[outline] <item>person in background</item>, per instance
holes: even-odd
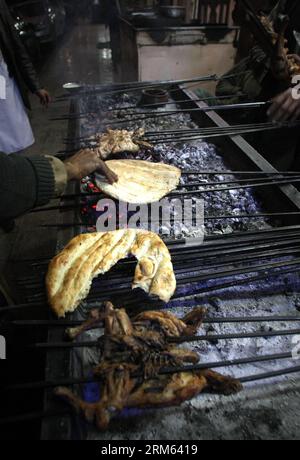
[[[42,105],[47,106],[50,102],[50,96],[48,92],[42,88],[38,80],[35,70],[14,26],[14,23],[6,3],[4,0],[0,0],[0,151],[7,154],[20,151],[30,146],[34,143],[34,138],[26,110],[31,108],[28,93],[29,90],[38,97]]]
[[[251,49],[248,55],[225,75],[235,75],[230,78],[221,80],[218,84],[216,91],[216,97],[229,96],[223,103],[233,104],[240,102],[271,101],[271,106],[267,109],[240,112],[230,115],[226,114],[228,121],[235,124],[250,123],[263,123],[269,121],[278,122],[289,121],[294,122],[300,115],[300,100],[293,97],[293,88],[291,87],[283,91],[281,82],[275,79],[272,64],[272,59],[268,57],[258,44]],[[285,128],[269,132],[256,133],[247,137],[253,146],[272,164],[279,170],[299,170],[300,149],[298,128]],[[275,6],[269,17],[271,21],[275,21],[280,14],[287,14],[291,17],[289,28],[286,35],[288,41],[287,46],[291,51],[295,46],[295,41],[293,35],[293,30],[300,30],[300,2],[296,0],[280,0]],[[292,57],[300,64],[300,59],[298,55],[293,54]]]
[[[98,153],[92,150],[82,150],[75,155],[64,162],[53,156],[34,156],[28,157],[17,155],[6,155],[0,152],[0,227],[8,229],[8,224],[14,219],[28,212],[36,207],[45,205],[52,199],[63,194],[69,181],[79,180],[95,172],[99,172],[106,176],[111,183],[118,179],[99,157]]]

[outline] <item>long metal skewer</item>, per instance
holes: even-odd
[[[300,329],[296,329],[294,330],[287,330],[259,332],[236,333],[228,334],[216,334],[201,336],[184,337],[172,338],[168,338],[168,343],[180,343],[201,342],[205,341],[212,342],[224,340],[244,339],[253,338],[269,338],[274,337],[285,336],[300,335]],[[27,347],[30,349],[41,350],[62,349],[66,349],[92,347],[99,347],[101,342],[97,341],[68,342],[54,342],[36,343]]]
[[[270,323],[281,322],[300,322],[300,316],[296,315],[288,316],[285,315],[281,316],[255,316],[251,317],[247,316],[243,317],[208,317],[203,320],[203,324],[220,324],[243,323],[259,323],[266,322]],[[83,325],[83,320],[56,320],[20,320],[6,321],[0,322],[0,329],[2,325],[6,326],[19,327],[43,327],[56,328],[75,327]]]
[[[175,191],[170,193],[167,197],[174,197],[188,195],[194,195],[210,193],[223,192],[234,190],[253,188],[257,188],[274,186],[281,185],[287,185],[300,182],[300,178],[288,178],[290,179],[279,180],[275,180],[271,179],[266,182],[248,183],[245,185],[239,185],[227,187],[219,187],[207,189],[204,188],[202,189],[182,191]],[[37,208],[30,211],[30,213],[36,213],[54,211],[58,210],[61,211],[66,211],[83,207],[83,203],[78,203],[70,205],[59,205],[41,208]],[[96,193],[88,196],[106,196],[103,192]],[[80,196],[84,199],[84,194]],[[182,187],[186,188],[184,184]],[[206,184],[203,184],[203,188]]]
[[[198,99],[194,99],[174,100],[172,101],[159,103],[143,104],[139,107],[135,105],[130,106],[126,107],[117,107],[110,109],[104,110],[104,113],[107,113],[116,111],[131,110],[143,108],[159,107],[161,106],[163,107],[167,105],[172,105],[188,103],[203,102],[213,100],[222,100],[227,99],[229,100],[236,97],[237,98],[242,98],[246,96],[245,94],[236,96],[237,95],[231,94],[233,95],[216,96],[212,96]]]
[[[142,90],[146,89],[150,89],[160,87],[170,86],[183,85],[191,83],[198,83],[212,81],[218,81],[232,78],[239,75],[247,73],[245,71],[229,75],[219,76],[215,75],[203,76],[198,77],[189,79],[177,80],[155,81],[147,82],[135,82],[123,83],[115,85],[108,85],[96,88],[98,89],[81,91],[81,92],[74,94],[65,94],[60,98],[56,98],[56,101],[60,101],[71,98],[76,98],[89,95],[93,96],[97,94],[110,95],[133,92]]]
[[[157,108],[166,106],[171,105],[175,105],[189,103],[189,104],[197,102],[204,102],[212,100],[220,100],[220,101],[228,99],[229,100],[235,97],[240,98],[245,97],[245,95],[237,95],[239,96],[234,95],[218,96],[212,96],[204,98],[190,100],[192,99],[176,100],[166,102],[149,104],[135,105],[124,107],[118,107],[107,109],[102,110],[100,106],[98,110],[92,110],[85,112],[81,112],[77,114],[73,115],[66,114],[61,116],[62,119],[77,119],[86,117],[90,115],[97,114],[100,110],[102,114],[116,112],[121,111],[125,111],[134,110],[133,114],[138,114],[140,109],[149,108]],[[75,138],[77,137],[71,139],[69,138],[64,139],[64,142],[69,143],[74,143],[75,140],[80,140],[83,138]]]
[[[211,134],[221,134],[221,133],[225,135],[229,132],[245,130],[251,130],[263,128],[270,128],[279,129],[285,127],[293,127],[299,125],[295,123],[281,123],[276,124],[269,122],[265,123],[258,123],[233,125],[233,126],[220,127],[216,126],[204,128],[199,128],[184,130],[167,130],[151,132],[145,132],[144,136],[151,142],[155,140],[156,141],[169,140],[176,137],[184,138],[190,136],[194,136],[199,135],[204,136]],[[92,143],[97,141],[92,136],[97,136],[104,133],[94,132],[96,133],[91,134],[89,138],[80,138],[81,147],[92,148]],[[71,153],[77,150],[74,149],[70,150],[62,150],[57,153],[61,154],[66,153]]]
[[[26,421],[40,420],[41,419],[55,417],[70,416],[73,414],[67,409],[63,411],[57,411],[39,412],[17,416],[9,417],[0,419],[0,425],[14,424],[18,423],[22,423]],[[272,378],[295,374],[300,372],[300,366],[293,366],[295,367],[286,368],[275,371],[243,377],[239,379],[240,383],[244,384],[249,383],[256,381],[267,380]],[[77,384],[92,383],[91,381],[86,381],[85,383],[82,379],[81,383],[79,380]],[[65,384],[61,383],[62,386],[68,386],[68,383]],[[45,387],[50,389],[51,387]]]
[[[216,362],[204,363],[196,365],[161,369],[159,372],[160,375],[163,375],[187,371],[192,372],[210,369],[219,369],[225,367],[232,367],[249,364],[268,362],[290,359],[292,358],[292,353],[288,352],[289,353],[284,353],[261,356],[250,357]],[[97,381],[96,377],[93,376],[88,378],[73,378],[48,381],[33,382],[21,384],[16,384],[5,387],[2,385],[3,389],[10,391],[37,390],[51,388],[59,386],[69,386],[90,383]],[[140,374],[136,375],[140,377]]]
[[[136,122],[141,122],[148,119],[155,118],[159,118],[166,117],[182,113],[206,112],[215,111],[244,110],[260,108],[268,105],[270,102],[256,102],[254,103],[243,103],[237,104],[217,105],[198,108],[174,110],[166,111],[159,111],[150,113],[148,112],[141,112],[137,113],[137,117],[128,118],[120,119],[113,121],[104,123],[104,126],[112,126],[120,124]],[[131,115],[130,113],[125,115],[126,117]]]

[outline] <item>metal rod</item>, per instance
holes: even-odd
[[[272,184],[273,181],[282,180],[288,180],[292,181],[300,179],[300,176],[289,176],[291,175],[285,176],[284,175],[281,177],[272,177],[268,178],[264,177],[257,178],[237,179],[229,181],[221,181],[203,182],[205,181],[192,182],[184,184],[180,184],[177,188],[187,188],[201,186],[211,186],[239,184],[259,184],[264,181],[268,180]]]
[[[27,304],[12,305],[5,307],[1,307],[0,309],[0,313],[2,314],[4,313],[16,311],[29,308],[41,308],[46,306],[46,305],[45,301],[44,303],[29,303],[31,304],[25,303]]]
[[[171,139],[151,140],[152,145],[172,143],[176,143],[182,142],[180,143],[188,142],[205,139],[215,138],[229,136],[240,136],[244,134],[248,134],[275,130],[282,129],[282,126],[272,125],[274,126],[267,126],[258,128],[254,128],[235,130],[228,130],[228,132],[223,132],[218,130],[216,133],[210,134],[205,134],[193,137],[177,138]]]
[[[259,183],[267,180],[271,182],[278,180],[290,180],[291,182],[297,179],[300,179],[300,175],[286,175],[282,174],[280,178],[279,175],[272,177],[262,177],[242,179],[237,179],[229,181],[221,181],[205,182],[201,181],[188,183],[179,185],[178,188],[186,188],[200,186],[227,185],[244,183],[248,183],[250,184],[255,183]],[[82,198],[102,196],[105,192],[100,191],[98,192],[78,192],[80,193],[62,195],[61,198],[62,201],[67,200],[72,200],[78,198]]]
[[[144,134],[145,137],[150,140],[150,139],[159,137],[160,138],[164,138],[172,136],[174,137],[177,136],[183,137],[186,135],[193,135],[196,133],[214,133],[215,131],[226,132],[230,130],[245,128],[258,128],[264,126],[274,126],[274,123],[270,122],[261,123],[260,121],[256,123],[249,123],[239,124],[224,126],[213,126],[202,128],[204,127],[200,127],[189,129],[176,130],[146,131]],[[276,126],[289,126],[292,124],[285,122],[287,123],[277,123]]]
[[[208,221],[219,220],[246,219],[256,219],[263,218],[295,216],[300,216],[300,211],[298,212],[292,212],[270,213],[248,214],[238,215],[240,214],[232,215],[206,216],[204,216],[204,220],[210,220]],[[96,224],[89,224],[78,222],[73,223],[55,224],[44,224],[38,225],[38,228],[53,228],[64,229],[73,228],[77,226],[88,227],[95,227]],[[182,221],[179,219],[171,219],[171,223],[180,222]],[[162,223],[168,221],[161,219],[159,221],[151,220],[151,222],[160,222]],[[147,222],[141,222],[141,224],[145,224]]]
[[[232,288],[233,286],[232,280],[228,282],[216,285],[202,288],[193,289],[193,293],[189,294],[176,294],[172,297],[171,302],[179,301],[200,300],[209,293],[214,293]],[[297,273],[299,273],[299,268],[295,269],[291,269],[279,270],[271,274],[269,273],[264,273],[260,275],[250,276],[247,278],[234,280],[234,286],[240,286],[255,283],[261,281],[263,281],[271,276],[276,278]],[[148,308],[160,310],[165,310],[169,306],[160,301],[154,301],[148,302],[143,299],[145,298],[139,298],[137,294],[133,297],[132,292],[128,295],[123,297],[123,305],[127,308],[139,307],[143,300],[143,308]],[[95,298],[96,301],[99,296],[98,294]],[[92,300],[92,295],[89,299]]]
[[[285,376],[290,374],[299,373],[300,371],[300,366],[295,366],[297,367],[288,368],[261,374],[257,374],[252,376],[240,378],[239,381],[243,384],[261,380],[265,380],[279,376]]]
[[[288,227],[281,227],[274,229],[269,229],[257,232],[247,232],[246,236],[247,239],[241,237],[238,241],[248,242],[249,237],[255,236],[255,241],[257,241],[258,236],[264,236],[270,239],[270,240],[278,238],[278,234],[282,233],[286,236],[291,231],[300,229],[300,226],[292,226]],[[226,237],[212,237],[208,238],[209,241],[203,245],[203,250],[207,250],[219,241],[219,246],[221,241],[223,246],[231,241],[233,250],[236,250],[236,238],[231,235],[226,235]],[[1,313],[27,308],[40,308],[46,306],[46,302],[38,303],[14,305],[6,307],[2,307],[0,310]],[[261,276],[249,278],[245,280],[235,280],[235,284],[245,284],[249,282],[258,281],[270,276],[270,273]],[[221,285],[210,287],[200,291],[201,293],[205,292],[214,291],[227,288],[232,286],[232,283],[226,283]],[[279,271],[272,274],[272,276],[280,276],[278,275],[298,272],[298,268],[293,270],[286,270],[279,272]],[[186,299],[190,296],[175,296],[172,300],[181,299]],[[187,247],[186,250],[194,251],[194,248]],[[244,233],[237,232],[236,235],[242,235],[245,237]],[[196,297],[193,294],[191,298]]]
[[[232,234],[212,235],[208,235],[203,243],[191,244],[192,240],[188,240],[188,245],[186,239],[168,240],[164,241],[170,249],[172,253],[184,251],[194,251],[196,246],[197,247],[201,248],[201,251],[210,247],[216,248],[220,245],[231,244],[233,251],[237,243],[246,242],[255,242],[262,238],[271,239],[275,238],[279,240],[283,237],[293,237],[300,236],[300,225],[294,225],[290,226],[283,226],[255,231],[241,232],[233,232]],[[36,260],[41,261],[46,263],[50,261],[51,257],[43,258]],[[35,264],[35,259],[26,259],[25,262]],[[39,265],[40,262],[36,263]]]
[[[203,76],[191,79],[177,80],[156,81],[150,82],[131,82],[127,84],[122,84],[118,87],[114,87],[117,89],[111,89],[112,85],[103,86],[102,88],[86,91],[81,92],[74,94],[67,94],[61,98],[56,98],[56,101],[58,101],[70,98],[78,98],[84,96],[92,95],[93,96],[97,94],[109,95],[139,91],[146,89],[150,89],[159,87],[166,86],[184,85],[190,83],[198,83],[212,81],[219,81],[232,78],[239,75],[247,73],[245,72],[240,72],[235,74],[219,76],[215,75]],[[182,89],[178,89],[179,92]]]
[[[238,333],[228,334],[216,334],[209,336],[196,336],[192,337],[186,336],[176,337],[168,339],[169,342],[174,343],[188,343],[205,341],[228,340],[238,339],[259,338],[270,338],[282,336],[300,335],[300,329],[295,330],[268,331],[266,332],[251,332],[236,334]]]
[[[227,134],[229,131],[232,132],[236,130],[240,131],[242,129],[252,130],[261,128],[274,127],[279,128],[288,127],[292,127],[296,125],[295,123],[292,124],[288,122],[274,125],[274,123],[269,122],[263,123],[242,124],[230,126],[222,127],[215,126],[204,128],[199,128],[183,130],[175,130],[153,131],[145,132],[145,137],[150,141],[152,139],[156,141],[166,140],[171,141],[171,138],[179,137],[182,138],[189,136],[194,136],[197,134],[202,135],[200,136],[211,134],[222,134],[220,133]],[[80,138],[81,146],[76,149],[69,150],[62,150],[57,153],[61,154],[68,153],[72,153],[80,148],[83,148],[83,144],[85,141],[85,148],[92,148],[91,144],[97,140],[92,137],[102,134],[97,131],[88,138]]]
[[[67,416],[71,416],[71,411],[67,409],[63,409],[65,410],[55,411],[50,411],[38,412],[28,413],[21,415],[8,417],[4,418],[0,418],[0,426],[7,425],[22,423],[29,421],[39,420],[47,418],[63,417]]]
[[[197,99],[191,99],[175,100],[167,102],[156,103],[146,104],[141,104],[140,106],[134,105],[126,107],[116,107],[112,109],[103,110],[105,114],[106,113],[117,111],[130,110],[139,109],[140,107],[144,108],[151,107],[158,107],[162,106],[163,107],[167,105],[180,104],[188,103],[193,104],[197,102],[201,102],[213,100],[221,100],[228,99],[228,100],[236,97],[238,98],[242,98],[246,96],[245,94],[243,95],[236,95],[232,94],[232,95],[217,96],[213,96]]]
[[[225,241],[233,239],[246,239],[250,236],[256,236],[254,237],[261,236],[267,234],[267,235],[274,234],[281,234],[285,235],[287,231],[288,232],[300,231],[300,225],[294,225],[290,226],[284,226],[268,229],[244,232],[234,232],[230,234],[222,235],[211,235],[207,237],[207,241],[211,243],[216,240]]]
[[[219,100],[230,99],[235,97],[240,98],[245,97],[245,95],[228,95],[224,96],[212,96],[204,98],[198,99],[193,99],[175,100],[167,102],[148,104],[134,105],[126,107],[117,107],[110,109],[104,109],[103,111],[100,106],[97,110],[86,112],[81,112],[77,115],[72,116],[68,114],[62,115],[62,119],[76,119],[99,113],[101,110],[101,113],[109,113],[117,111],[121,111],[134,110],[133,114],[138,114],[141,108],[145,108],[150,107],[148,108],[163,107],[169,105],[176,105],[181,104],[188,103],[192,104],[196,102],[203,102],[213,100]],[[74,140],[80,140],[85,138],[77,138],[69,139],[68,138],[64,139],[64,143],[74,143]]]
[[[241,317],[222,317],[218,318],[210,317],[204,319],[202,324],[219,324],[242,323],[259,323],[266,322],[270,323],[279,322],[300,322],[300,316],[294,316],[296,315],[288,316],[282,315],[284,316],[261,316],[253,317],[249,316]],[[48,327],[52,328],[61,327],[76,327],[81,326],[84,322],[84,320],[26,320],[16,320],[14,321],[6,321],[0,322],[0,328],[2,324],[3,325],[17,327]]]
[[[200,190],[178,191],[171,192],[168,196],[177,196],[197,194],[212,193],[234,190],[252,188],[268,187],[278,185],[287,185],[292,183],[296,183],[300,182],[300,179],[291,179],[269,181],[260,183],[243,185],[238,186],[224,187],[225,188],[220,187]]]
[[[188,195],[210,193],[223,192],[242,189],[253,188],[268,187],[280,185],[287,185],[300,182],[300,178],[289,178],[287,179],[271,179],[267,181],[263,182],[258,181],[254,183],[250,182],[244,185],[239,185],[227,187],[216,187],[216,188],[181,191],[180,190],[174,191],[166,196],[173,197]],[[54,211],[66,211],[80,208],[85,204],[81,203],[76,204],[68,205],[60,205],[41,208],[37,208],[30,211],[30,213],[34,213]],[[91,196],[106,196],[103,192],[96,193]],[[209,184],[202,183],[203,188],[204,187]],[[182,185],[181,188],[186,188],[186,185]],[[85,193],[80,196],[84,198]],[[223,183],[221,181],[220,185]],[[198,186],[194,184],[193,186]]]
[[[252,273],[256,272],[258,273],[267,270],[273,270],[277,268],[289,267],[299,265],[298,269],[300,273],[300,259],[294,259],[296,260],[285,262],[277,262],[266,264],[261,264],[247,268],[240,269],[242,268],[226,270],[219,272],[214,272],[213,274],[205,275],[199,275],[191,276],[178,280],[178,285],[193,283],[203,281],[209,281],[216,280],[222,278],[226,278],[230,276],[238,276]],[[271,273],[268,274],[271,276]]]
[[[300,329],[293,330],[283,330],[279,331],[257,332],[237,333],[233,334],[217,334],[201,336],[196,336],[188,337],[190,336],[175,338],[168,338],[168,343],[186,343],[207,341],[209,342],[213,341],[240,339],[274,337],[300,335]],[[99,341],[84,341],[80,342],[62,342],[38,343],[28,346],[28,348],[37,350],[62,349],[67,349],[91,347],[99,347],[100,345]]]
[[[218,262],[213,261],[211,264],[201,262],[201,258],[197,261],[190,258],[187,262],[183,262],[180,259],[179,268],[174,260],[175,267],[174,272],[177,278],[180,275],[188,276],[189,273],[198,273],[194,276],[198,281],[198,277],[202,277],[201,272],[205,271],[204,280],[215,279],[216,274],[215,270],[222,267],[226,267],[230,264],[238,265],[242,264],[238,270],[242,269],[245,262],[265,260],[276,257],[286,257],[289,255],[295,255],[300,253],[300,247],[286,250],[274,250],[267,252],[263,252],[252,255],[243,256],[243,260],[240,259],[240,256],[228,258]],[[113,289],[115,285],[130,285],[132,281],[132,276],[122,276],[120,273],[116,272],[115,276],[110,273],[101,277],[101,289],[107,288],[108,289]],[[178,286],[187,280],[183,276],[182,280],[178,280]],[[206,273],[209,269],[210,273]],[[300,265],[300,258],[299,263]]]
[[[167,143],[185,142],[204,139],[238,135],[261,132],[265,131],[274,130],[285,128],[291,128],[295,126],[288,125],[284,126],[280,125],[268,124],[260,124],[260,127],[239,128],[229,127],[225,129],[221,128],[215,128],[214,130],[206,131],[203,129],[198,131],[198,135],[191,133],[185,137],[181,137],[173,136],[173,138],[169,137],[150,139],[144,139],[149,141],[153,146],[158,144]],[[96,146],[88,144],[82,145],[76,149],[66,150],[61,150],[57,152],[56,156],[63,158],[67,156],[77,152],[83,148],[92,149]]]
[[[159,374],[163,375],[187,371],[190,372],[227,367],[231,367],[262,362],[270,362],[280,360],[292,359],[292,353],[284,353],[261,356],[257,356],[216,362],[200,363],[202,364],[188,366],[171,368],[160,369]],[[93,376],[88,378],[73,378],[48,381],[33,382],[22,384],[13,384],[2,388],[6,391],[35,390],[51,388],[61,386],[69,386],[97,382],[97,378]]]
[[[198,170],[192,170],[190,171],[182,171],[182,175],[220,175],[224,176],[229,175],[263,175],[272,176],[285,175],[298,176],[300,175],[300,171],[268,171],[270,172],[264,171],[224,171],[220,170],[220,171]]]
[[[65,411],[51,412],[52,411],[26,414],[19,416],[4,418],[0,419],[0,425],[14,424],[26,421],[36,420],[51,417],[58,417],[67,416],[71,415],[70,410],[63,410]],[[267,380],[271,378],[290,375],[300,372],[300,366],[296,366],[294,367],[281,369],[277,371],[274,371],[261,374],[258,374],[240,378],[239,381],[243,384],[261,380]],[[89,383],[88,381],[84,383]]]
[[[221,111],[238,110],[242,109],[244,110],[260,108],[271,103],[268,101],[266,102],[245,103],[237,104],[217,105],[197,108],[187,109],[174,110],[157,112],[152,112],[150,115],[149,112],[140,112],[135,115],[139,116],[130,119],[126,118],[123,120],[118,120],[110,122],[105,123],[105,125],[112,125],[131,122],[139,122],[143,121],[147,119],[165,117],[182,113],[206,112],[217,111]],[[141,115],[144,118],[140,118]],[[132,114],[130,113],[125,116]]]
[[[191,268],[197,268],[196,261],[202,261],[199,268],[207,270],[208,266],[211,270],[211,265],[218,266],[223,265],[224,263],[219,264],[215,264],[215,259],[222,257],[226,266],[237,261],[242,262],[253,259],[261,258],[266,258],[277,255],[283,257],[289,254],[293,254],[298,253],[300,238],[296,239],[286,240],[248,245],[237,245],[233,248],[231,247],[220,250],[213,250],[209,248],[202,250],[201,246],[188,251],[182,251],[175,252],[171,251],[173,261],[176,273],[180,273],[182,267],[192,264]],[[128,270],[128,266],[133,266],[137,263],[134,257],[115,266],[106,274],[102,275],[102,280],[114,280],[120,271]],[[40,280],[36,283],[36,276],[27,277],[21,280],[20,284],[26,286],[40,286],[46,273],[42,271]],[[123,277],[120,281],[132,280]],[[244,254],[242,261],[241,254]],[[250,255],[246,255],[249,251]]]
[[[118,83],[105,85],[99,85],[97,89],[86,89],[80,92],[74,96],[79,97],[86,95],[93,95],[99,93],[109,94],[111,91],[120,90],[123,92],[128,92],[129,90],[144,89],[155,86],[177,85],[202,81],[209,81],[213,79],[217,78],[217,75],[211,75],[207,76],[202,76],[189,79],[175,80],[157,80],[142,82],[137,81],[131,82]],[[74,94],[65,93],[62,97],[57,97],[56,100],[68,98],[73,98]]]
[[[296,254],[300,251],[299,246],[300,239],[267,243],[256,245],[244,246],[210,252],[210,250],[198,251],[193,250],[182,254],[179,252],[174,254],[172,258],[176,274],[187,273],[189,267],[195,272],[197,268],[206,271],[210,269],[222,266],[228,266],[228,264],[234,264],[238,262],[242,263],[246,261],[261,259],[267,259],[274,256],[285,257],[292,254]],[[135,259],[131,259],[126,262],[115,266],[106,274],[101,277],[102,285],[109,279],[110,287],[112,282],[118,282],[123,283],[131,281],[132,277],[125,277],[119,278],[122,271],[128,271],[128,267],[135,266],[136,262]],[[21,285],[27,286],[30,285],[30,288],[39,287],[43,281],[44,273],[42,273],[41,279],[36,282],[36,277],[27,277],[23,280]],[[220,258],[222,256],[222,262],[216,264],[216,258]],[[242,261],[240,255],[243,254]],[[247,254],[249,251],[250,255]]]
[[[242,124],[222,127],[214,126],[204,128],[198,127],[198,128],[178,130],[173,130],[153,131],[145,132],[144,136],[151,140],[150,138],[156,138],[160,139],[162,135],[164,140],[168,137],[179,137],[190,136],[203,133],[208,134],[218,132],[226,132],[230,129],[231,130],[245,128],[250,129],[258,128],[262,126],[274,126],[274,123],[269,122],[267,123],[260,123]],[[105,134],[106,131],[100,132],[98,131],[88,137],[77,138],[77,141],[82,143],[85,142],[88,146],[92,143],[96,142],[95,136],[101,136],[101,134]],[[286,123],[286,126],[290,126],[290,123]],[[276,125],[282,127],[282,124],[278,124]],[[71,142],[73,145],[74,141]],[[65,152],[65,150],[60,152]]]

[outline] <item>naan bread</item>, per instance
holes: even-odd
[[[111,185],[107,180],[108,179],[96,174],[96,185],[107,195],[124,202],[136,204],[144,204],[157,202],[169,193],[177,188],[181,177],[181,172],[178,168],[164,164],[135,160],[111,160],[106,162],[107,166],[118,175],[118,181]]]
[[[176,281],[170,254],[166,246],[159,236],[154,233],[142,230],[128,229],[110,232],[83,234],[76,237],[68,244],[64,250],[51,261],[46,278],[46,282],[49,304],[58,317],[64,317],[66,313],[74,311],[82,300],[86,298],[90,290],[94,278],[109,271],[118,261],[132,255],[138,259],[132,289],[141,288],[152,296],[157,296],[163,301],[168,302],[176,290]]]

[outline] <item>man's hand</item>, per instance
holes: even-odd
[[[290,121],[292,122],[298,119],[300,115],[300,99],[295,99],[293,95],[293,89],[289,87],[289,89],[274,98],[273,98],[271,107],[267,113],[270,119],[275,122],[283,122]]]
[[[118,176],[114,172],[109,169],[103,161],[98,155],[96,151],[86,149],[79,152],[64,163],[66,167],[68,176],[68,180],[80,180],[85,177],[95,172],[98,172],[106,176],[110,183],[114,183],[118,180]]]
[[[48,106],[51,102],[51,97],[47,90],[43,89],[40,89],[35,93],[40,100],[41,105],[48,107]]]

